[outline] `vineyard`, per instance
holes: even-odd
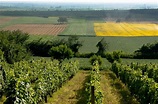
[[[157,24],[145,23],[147,24],[143,23],[122,23],[109,22],[105,23],[94,23],[94,29],[97,36],[127,36],[125,37],[132,36],[158,36],[158,26]]]
[[[27,33],[37,35],[57,35],[62,32],[64,31],[67,26],[66,24],[60,24],[56,25],[50,24],[18,24],[16,25],[12,25],[5,28],[3,29],[5,30],[9,30],[11,31],[16,30],[20,30]]]
[[[78,69],[78,63],[74,61],[74,62],[68,61],[70,62],[63,63],[59,63],[59,61],[55,60],[54,61],[38,60],[32,60],[30,61],[23,61],[16,63],[13,65],[9,65],[5,63],[1,63],[1,73],[0,77],[1,81],[0,86],[1,87],[0,92],[1,98],[4,94],[6,96],[6,100],[3,102],[10,104],[37,104],[41,102],[47,102],[47,96],[50,95],[58,89],[68,80],[77,73]]]
[[[137,99],[143,104],[157,104],[158,102],[158,74],[157,76],[158,70],[158,66],[153,64],[148,65],[146,64],[142,65],[131,63],[131,65],[122,65],[118,63],[114,63],[111,68],[114,73],[122,80],[122,82],[126,84],[130,90],[132,94],[136,96]]]

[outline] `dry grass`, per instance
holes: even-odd
[[[126,22],[118,23],[112,22],[108,22],[106,23],[94,23],[94,29],[97,36],[158,36],[158,25],[153,23],[124,23]]]

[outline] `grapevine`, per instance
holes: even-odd
[[[99,78],[101,77],[99,73],[99,66],[98,61],[95,61],[93,64],[92,70],[90,72],[90,79],[88,83],[87,84],[87,89],[86,90],[88,93],[89,98],[87,102],[89,104],[95,104],[93,103],[98,104],[102,104],[102,101],[103,95],[101,91],[100,82],[101,79]]]
[[[70,62],[60,63],[59,61],[55,60],[51,61],[47,61],[43,59],[39,60],[23,61],[12,64],[14,65],[9,65],[5,63],[1,63],[2,66],[5,72],[5,75],[2,75],[4,84],[3,85],[3,91],[7,98],[5,102],[7,103],[18,104],[37,104],[40,102],[47,102],[47,96],[50,95],[62,86],[64,82],[65,82],[68,80],[77,73],[78,69],[78,62],[74,61],[75,62],[68,61]],[[4,77],[6,77],[5,81],[4,78]]]
[[[118,63],[113,63],[111,70],[112,68],[112,70],[122,81],[123,82],[127,85],[133,95],[135,95],[142,104],[157,104],[158,102],[158,84],[153,78],[149,78],[147,73],[146,75],[145,72],[138,66],[140,65],[131,64],[131,66],[123,65],[122,65]],[[143,66],[141,67],[145,67],[147,66]]]

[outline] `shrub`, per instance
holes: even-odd
[[[114,63],[114,61],[121,62],[121,57],[120,59],[121,55],[121,51],[115,51],[111,53],[106,53],[106,58],[110,63]]]
[[[98,61],[98,63],[100,66],[103,62],[102,57],[100,56],[95,55],[91,56],[89,61],[91,64],[92,66],[94,62],[97,61]]]
[[[73,53],[71,49],[66,46],[68,45],[58,45],[60,46],[52,47],[49,51],[49,55],[53,57],[52,58],[60,60],[64,60],[65,58],[69,59],[72,58],[74,53]]]

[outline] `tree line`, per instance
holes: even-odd
[[[21,32],[22,31],[16,30],[18,31],[0,31],[0,59],[1,61],[5,61],[12,64],[13,63],[19,61],[28,59],[32,56],[49,57],[53,57],[51,58],[60,60],[69,59],[73,57],[80,57],[89,58],[94,55],[105,57],[112,63],[116,60],[119,62],[120,61],[120,57],[122,57],[126,55],[127,58],[158,58],[158,43],[150,44],[144,44],[140,49],[136,50],[132,56],[124,54],[123,53],[122,51],[107,52],[108,46],[108,44],[103,37],[97,44],[96,43],[96,47],[98,48],[98,51],[95,53],[86,53],[84,54],[79,52],[79,50],[83,45],[83,41],[80,41],[78,36],[69,36],[69,38],[67,40],[63,39],[53,40],[43,41],[42,39],[36,40],[34,40],[30,42],[28,42],[29,36],[29,34]]]

